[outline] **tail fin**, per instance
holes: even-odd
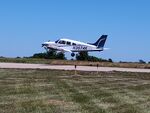
[[[93,44],[91,44],[97,46],[97,48],[103,48],[107,38],[107,35],[103,35]]]

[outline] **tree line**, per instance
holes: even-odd
[[[37,58],[52,59],[59,59],[64,60],[68,59],[66,58],[64,53],[60,52],[57,53],[56,51],[47,51],[49,52],[41,53],[37,53],[30,57],[33,58]],[[87,53],[89,52],[79,52],[76,56],[76,60],[83,61],[88,61],[99,62],[97,61],[101,62],[99,61],[104,62],[113,62],[112,59],[108,59],[108,60],[100,58],[93,56],[91,56]]]
[[[29,58],[38,58],[51,59],[59,59],[66,60],[66,58],[64,54],[65,53],[60,52],[58,53],[55,51],[47,51],[49,52],[41,53],[36,53],[32,56]]]

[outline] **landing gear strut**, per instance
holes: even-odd
[[[71,56],[74,57],[75,55],[75,53],[71,53]]]

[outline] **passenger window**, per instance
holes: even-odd
[[[70,44],[72,43],[67,41],[67,45],[72,45]]]
[[[60,43],[58,44],[65,44],[66,42],[62,40],[58,42]]]
[[[77,45],[74,43],[72,43],[72,45]]]
[[[66,42],[64,41],[62,41],[62,44],[66,44]]]

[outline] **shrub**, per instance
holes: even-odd
[[[141,59],[140,58],[139,63],[145,64],[147,63],[143,60]]]
[[[51,59],[66,59],[64,53],[58,52],[60,53],[56,53],[56,51],[48,51],[50,52],[42,53],[38,53],[34,54],[31,58],[38,58]]]
[[[76,55],[76,59],[82,61],[86,61],[99,62],[112,62],[112,59],[107,60],[105,59],[99,58],[94,56],[90,56],[89,57],[88,52],[78,52],[80,53]]]

